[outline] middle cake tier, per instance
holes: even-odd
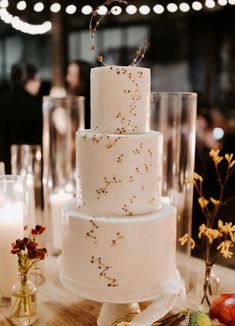
[[[77,161],[78,195],[79,193],[78,205],[83,212],[107,215],[125,215],[142,214],[152,212],[160,208],[162,177],[162,162],[163,138],[161,133],[153,131],[144,134],[126,135],[107,134],[95,133],[87,130],[77,132]]]

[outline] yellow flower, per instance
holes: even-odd
[[[202,236],[203,235],[208,238],[209,242],[212,243],[214,239],[218,238],[220,236],[220,232],[216,229],[207,228],[205,225],[206,224],[202,224],[199,228],[199,232],[198,237],[201,238]]]
[[[228,259],[226,258],[231,258],[233,254],[229,249],[233,246],[232,241],[228,240],[226,240],[222,242],[217,248],[217,250],[219,250],[221,255],[225,258]]]
[[[212,197],[210,197],[210,201],[215,205],[213,206],[218,206],[220,203],[220,201],[215,199]]]
[[[206,207],[208,205],[209,201],[203,197],[199,197],[198,202],[200,206],[202,209]]]
[[[218,227],[220,232],[226,234],[224,235],[228,235],[228,233],[230,237],[232,242],[235,242],[235,234],[232,232],[235,232],[235,225],[232,225],[232,222],[228,223],[227,221],[224,225],[223,223],[220,219],[218,222]]]
[[[229,169],[230,168],[232,168],[235,163],[235,160],[232,161],[233,157],[233,153],[232,152],[229,156],[229,154],[225,154],[225,158],[228,162]]]
[[[201,226],[200,224],[198,237],[201,238],[204,233],[205,235],[205,233],[207,229],[208,228],[204,225],[206,224],[202,224]]]
[[[189,241],[191,244],[191,249],[194,249],[195,247],[195,241],[190,237],[188,233],[183,236],[184,237],[179,238],[179,243],[180,241],[181,246],[183,246]]]
[[[222,158],[224,157],[220,156],[219,155],[220,150],[217,150],[211,149],[209,153],[210,157],[211,157],[215,164],[216,165],[217,165],[224,159]]]
[[[201,183],[203,180],[202,176],[201,176],[195,172],[194,171],[193,178],[195,180],[199,180]]]

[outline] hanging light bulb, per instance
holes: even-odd
[[[161,5],[160,4],[156,4],[153,8],[153,11],[157,14],[162,14],[164,11],[164,7]]]
[[[117,15],[121,14],[122,10],[123,9],[119,6],[113,6],[111,10],[111,12],[113,15]]]
[[[76,6],[71,4],[72,5],[68,5],[65,10],[67,14],[74,14],[75,13],[77,9]]]
[[[188,3],[182,2],[181,4],[180,2],[179,9],[183,12],[188,12],[190,9],[190,5],[189,7]]]
[[[41,2],[37,2],[34,6],[34,11],[37,12],[42,12],[44,8],[44,4]]]
[[[192,4],[192,6],[193,10],[198,11],[200,11],[202,9],[202,5],[201,2],[197,1],[194,1]]]
[[[61,9],[61,5],[58,3],[53,3],[50,7],[51,12],[56,13],[60,11]]]
[[[18,10],[25,10],[27,6],[25,1],[20,1],[16,4],[18,5],[16,6]]]
[[[92,11],[92,7],[90,5],[86,5],[82,7],[81,11],[84,15],[88,15],[91,14]]]
[[[178,8],[176,4],[174,3],[169,3],[167,6],[167,10],[172,13],[176,12]]]
[[[135,14],[137,11],[137,7],[133,5],[130,5],[126,7],[126,12],[131,15]]]
[[[149,6],[145,5],[143,5],[139,7],[139,11],[142,15],[146,15],[150,13],[150,9]]]

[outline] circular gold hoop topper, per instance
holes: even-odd
[[[91,39],[91,50],[93,50],[95,54],[96,58],[97,61],[104,64],[105,65],[107,65],[104,60],[103,56],[98,54],[96,44],[96,34],[101,21],[103,20],[103,18],[112,13],[112,8],[108,9],[109,6],[114,3],[124,4],[126,5],[129,3],[125,0],[106,0],[103,4],[92,11],[92,15],[89,26],[89,31]],[[139,64],[144,57],[148,46],[147,37],[144,42],[143,46],[139,46],[135,53],[135,56],[130,65],[131,66],[135,66]],[[98,14],[98,11],[101,6],[105,6],[107,9],[106,13],[100,16],[100,18],[97,18]],[[113,7],[116,11],[115,7]]]

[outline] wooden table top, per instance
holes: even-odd
[[[42,272],[45,278],[41,285],[38,285],[38,312],[39,320],[33,325],[40,326],[48,325],[53,326],[96,326],[96,320],[100,310],[101,304],[78,297],[64,289],[60,283],[58,278],[59,262],[59,258],[49,256],[43,263],[41,267]],[[235,292],[235,270],[220,266],[216,266],[216,273],[221,279],[221,290],[224,292]],[[178,254],[177,256],[178,266],[180,269],[189,266],[190,279],[195,279],[195,276],[203,270],[203,264],[202,260],[192,257],[185,259],[182,255]],[[3,304],[0,307],[0,326],[12,325],[10,319],[10,307]],[[192,301],[189,294],[187,300],[178,304],[178,309],[187,307],[190,308]]]

